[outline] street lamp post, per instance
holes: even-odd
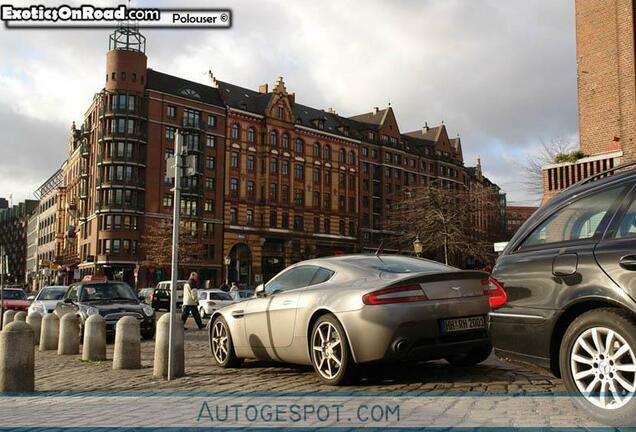
[[[417,257],[420,257],[422,253],[423,249],[423,244],[419,238],[419,235],[417,235],[415,240],[413,243],[413,245],[414,251]]]
[[[227,285],[229,285],[229,267],[231,263],[231,258],[229,255],[224,258],[224,264],[226,268],[225,283]]]

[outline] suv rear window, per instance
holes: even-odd
[[[541,223],[524,241],[520,249],[555,243],[589,239],[599,235],[602,228],[601,222],[607,217],[614,204],[624,191],[625,187],[619,187],[600,192],[576,201],[559,210]]]

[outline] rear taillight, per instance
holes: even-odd
[[[213,301],[207,301],[207,303],[206,301],[207,305],[213,305],[217,304]]]
[[[383,289],[364,295],[362,299],[363,303],[367,305],[373,305],[397,303],[412,302],[427,300],[427,298],[419,285],[408,285],[406,286],[391,287]]]
[[[482,280],[482,286],[484,286],[484,294],[489,296],[489,303],[491,308],[494,309],[498,308],[502,306],[506,303],[508,298],[503,286],[501,283],[491,276],[487,279]]]
[[[156,294],[152,293],[150,295],[150,302],[153,302],[155,299],[155,295]]]

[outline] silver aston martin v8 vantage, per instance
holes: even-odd
[[[333,385],[345,384],[355,376],[357,365],[369,362],[428,359],[445,359],[455,365],[472,365],[485,360],[491,352],[487,318],[491,305],[501,306],[506,300],[504,290],[484,272],[464,271],[429,260],[393,255],[348,255],[308,260],[288,267],[264,285],[257,287],[254,297],[218,310],[212,315],[209,325],[210,348],[216,363],[223,367],[238,367],[246,357],[299,364],[312,365],[322,380]]]

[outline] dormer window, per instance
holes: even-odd
[[[281,106],[279,106],[278,109],[278,118],[283,119],[284,117],[284,108]]]
[[[179,92],[180,94],[184,96],[189,97],[200,99],[201,97],[199,93],[194,90],[190,88],[182,88]]]

